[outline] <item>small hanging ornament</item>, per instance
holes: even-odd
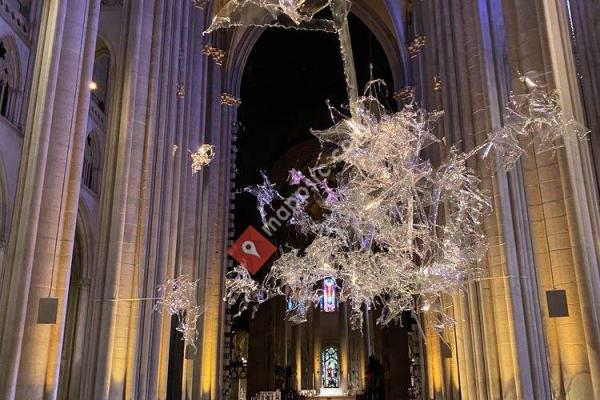
[[[226,54],[225,50],[215,47],[209,44],[205,44],[203,47],[202,53],[212,59],[216,64],[220,66],[223,65],[223,64]]]
[[[413,58],[417,56],[422,48],[426,45],[426,36],[421,34],[418,34],[412,41],[409,45],[408,47],[408,51],[411,58]]]
[[[220,101],[222,105],[233,106],[239,106],[241,103],[241,99],[240,99],[236,97],[232,94],[227,92],[224,92],[220,97]]]
[[[436,91],[441,91],[442,89],[442,83],[441,78],[439,74],[436,74],[433,79],[433,90]]]
[[[393,93],[393,98],[398,101],[408,101],[413,99],[415,94],[415,88],[412,86],[406,86],[397,91]]]
[[[185,96],[185,85],[182,83],[178,83],[176,93],[177,98],[179,99],[183,99]]]
[[[192,167],[192,174],[194,175],[200,171],[201,171],[203,167],[209,165],[212,161],[214,157],[214,146],[207,144],[202,144],[195,153],[191,153]]]

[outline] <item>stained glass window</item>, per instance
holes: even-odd
[[[325,347],[322,353],[322,384],[323,388],[339,388],[340,386],[339,352],[337,348],[333,346]]]
[[[323,281],[323,295],[321,301],[321,305],[322,311],[327,312],[336,312],[336,295],[335,291],[336,285],[335,281],[331,278],[328,278]]]

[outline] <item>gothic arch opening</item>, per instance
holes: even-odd
[[[82,172],[82,185],[95,194],[99,196],[102,182],[102,175],[104,159],[104,145],[106,142],[109,103],[111,87],[111,71],[113,62],[110,50],[106,42],[99,38],[96,45],[94,64],[92,76],[92,81],[90,85],[91,92],[88,125],[88,132],[85,143],[84,156]]]
[[[15,40],[12,36],[4,36],[0,38],[0,115],[13,124],[17,124],[19,119],[20,107],[21,81],[20,77],[21,73],[19,56],[16,45]]]
[[[60,372],[57,399],[62,400],[80,398],[83,362],[86,333],[87,314],[89,306],[89,295],[91,283],[90,276],[91,260],[90,245],[92,238],[89,229],[88,216],[84,206],[80,204],[80,208],[76,226],[75,240],[71,264],[71,271],[69,286],[62,351],[60,362]]]
[[[238,135],[236,165],[236,187],[238,192],[260,181],[260,171],[265,171],[284,196],[293,193],[287,183],[288,171],[293,168],[302,169],[315,167],[322,149],[310,133],[310,129],[324,129],[333,125],[327,102],[340,109],[348,102],[337,37],[320,32],[302,32],[291,30],[266,30],[261,33],[246,62],[240,88],[241,105],[238,111],[238,121],[242,128]],[[240,376],[247,377],[247,394],[248,398],[260,392],[280,389],[292,393],[316,394],[325,389],[335,389],[342,393],[363,393],[366,389],[370,355],[381,364],[389,366],[384,356],[406,366],[391,373],[385,371],[388,381],[403,372],[408,376],[408,360],[406,354],[384,354],[383,340],[396,340],[398,349],[406,347],[406,336],[401,327],[390,336],[382,329],[372,336],[373,343],[369,343],[360,333],[350,330],[344,304],[334,304],[325,312],[317,308],[310,312],[308,321],[300,326],[285,321],[286,303],[281,299],[274,299],[261,307],[253,318],[246,314],[233,320],[233,335],[245,332],[248,336],[248,358],[237,365],[231,386],[239,392],[246,391],[246,387],[240,387]],[[350,23],[359,87],[363,87],[373,78],[384,79],[389,90],[381,93],[381,100],[391,109],[397,108],[391,96],[393,88],[402,86],[403,82],[396,81],[384,49],[364,23],[351,14]],[[254,197],[240,193],[235,199],[234,229],[237,237],[250,225],[260,230],[261,224]],[[276,246],[291,244],[301,248],[308,240],[282,224],[268,237]],[[338,375],[337,386],[326,388],[328,370],[323,362],[323,352],[328,346],[337,349]],[[390,398],[399,399],[408,398],[408,383],[405,389],[399,388]],[[268,262],[255,276],[261,280],[269,267]],[[284,220],[290,216],[283,212],[277,217]],[[320,212],[315,203],[314,212]]]

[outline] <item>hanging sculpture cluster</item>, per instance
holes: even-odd
[[[166,283],[158,287],[159,298],[155,306],[156,311],[166,312],[170,315],[176,315],[178,319],[178,325],[175,329],[182,333],[183,339],[187,345],[189,345],[196,350],[195,342],[198,334],[197,329],[197,321],[202,313],[196,301],[197,289],[197,281],[191,280],[189,276],[183,275],[180,277],[168,280]]]
[[[257,282],[244,267],[236,267],[228,275],[225,300],[231,305],[237,304],[241,312],[251,306],[255,310],[262,303],[276,296],[285,296],[288,304],[288,318],[294,322],[306,321],[307,311],[319,304],[324,279],[334,279],[340,301],[348,304],[353,328],[362,327],[362,308],[377,306],[381,311],[378,323],[385,324],[399,317],[403,311],[416,309],[439,315],[437,327],[442,328],[452,322],[439,306],[441,296],[455,293],[481,275],[478,264],[488,251],[482,224],[492,212],[490,196],[480,189],[480,180],[475,171],[467,166],[467,160],[477,155],[487,157],[493,152],[503,169],[511,169],[526,150],[520,143],[526,138],[539,143],[539,151],[555,150],[565,136],[574,132],[581,137],[586,130],[564,117],[556,92],[549,94],[529,75],[522,80],[529,86],[525,94],[511,96],[504,127],[490,134],[488,142],[466,153],[439,140],[433,132],[437,115],[429,115],[411,103],[396,113],[390,113],[378,102],[373,89],[378,82],[371,83],[365,96],[358,98],[346,16],[348,6],[347,0],[231,0],[218,15],[207,32],[224,27],[253,25],[293,27],[303,29],[333,30],[339,35],[350,101],[351,116],[344,116],[332,108],[334,127],[313,133],[323,145],[318,169],[331,172],[327,179],[317,183],[297,169],[290,171],[290,184],[306,187],[310,196],[295,195],[293,217],[287,222],[306,237],[310,243],[303,249],[285,248],[262,282]],[[269,209],[283,198],[263,173],[263,184],[246,189],[257,197],[262,220],[266,225]],[[315,14],[327,6],[331,7],[334,21],[315,20]],[[442,160],[435,164],[424,156],[429,151],[441,150]],[[322,211],[316,217],[308,211],[309,198]]]
[[[324,147],[337,146],[333,153],[324,155],[321,168],[337,172],[328,179],[337,186],[332,190],[327,180],[312,186],[312,195],[324,213],[320,219],[311,218],[300,200],[289,223],[313,241],[302,251],[295,249],[285,252],[273,265],[262,285],[258,286],[243,269],[237,268],[230,276],[227,297],[232,304],[242,298],[243,305],[261,302],[278,295],[286,296],[290,305],[288,309],[290,320],[304,321],[310,304],[318,305],[321,295],[320,282],[331,277],[337,282],[340,300],[349,305],[353,326],[361,327],[363,305],[378,305],[383,309],[379,323],[386,324],[403,311],[414,307],[415,296],[433,297],[459,289],[466,282],[479,276],[474,266],[486,252],[485,239],[478,228],[491,210],[489,197],[478,188],[479,180],[474,171],[466,167],[465,161],[470,155],[451,148],[445,161],[437,166],[423,158],[424,150],[439,142],[432,132],[432,117],[414,107],[406,107],[398,113],[387,113],[372,95],[359,99],[354,116],[342,119],[330,129],[314,133]],[[251,190],[258,198],[262,216],[273,199],[282,198],[265,177],[265,183]],[[291,170],[291,184],[297,184],[308,179]]]
[[[196,152],[189,152],[192,154],[190,155],[192,162],[192,173],[193,175],[201,171],[203,167],[210,164],[214,157],[214,146],[207,144],[202,144]]]

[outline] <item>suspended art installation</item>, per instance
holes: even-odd
[[[168,314],[177,316],[179,322],[176,330],[182,333],[184,342],[196,351],[196,347],[195,343],[198,335],[197,328],[197,321],[202,313],[196,301],[197,289],[197,285],[198,281],[193,281],[189,276],[183,275],[177,278],[169,279],[165,284],[158,286],[158,291],[159,297],[155,306],[155,309],[160,312],[167,312]]]
[[[229,276],[238,283],[226,294],[233,305],[241,296],[244,304],[258,303],[278,295],[287,296],[295,307],[287,311],[292,321],[304,321],[311,302],[315,307],[321,302],[320,283],[327,279],[335,283],[339,294],[339,301],[348,304],[354,328],[361,328],[363,305],[380,305],[383,310],[379,323],[385,324],[398,317],[402,311],[413,308],[416,295],[435,297],[459,288],[480,275],[474,265],[486,254],[485,240],[478,227],[491,212],[490,199],[478,188],[479,178],[464,163],[471,156],[450,148],[447,159],[438,167],[422,157],[424,150],[438,141],[431,131],[432,117],[413,107],[405,107],[400,113],[387,113],[374,97],[367,96],[359,99],[354,117],[342,119],[333,127],[325,131],[313,132],[325,147],[336,144],[336,150],[322,157],[322,165],[330,171],[338,170],[333,179],[338,184],[334,190],[323,184],[313,186],[312,192],[323,211],[322,219],[313,219],[299,202],[289,223],[313,240],[304,250],[290,249],[274,262],[262,285],[253,287],[259,292],[250,294],[251,282],[242,284],[240,280],[252,279],[238,268]],[[281,196],[272,185],[260,185],[254,192],[264,205]]]
[[[203,167],[210,164],[214,157],[214,146],[207,144],[202,144],[196,152],[189,152],[192,154],[190,155],[192,162],[192,174],[194,175],[200,171],[201,171]]]
[[[488,157],[493,149],[502,169],[510,169],[525,152],[519,141],[526,136],[540,143],[539,150],[557,148],[561,138],[574,132],[581,136],[585,130],[574,122],[565,120],[556,93],[547,95],[540,84],[528,84],[533,75],[523,77],[529,89],[525,95],[512,95],[503,128],[489,135],[489,142],[466,153],[439,140],[433,131],[438,114],[429,114],[412,103],[395,114],[386,110],[374,94],[379,81],[370,82],[364,96],[358,96],[347,16],[350,2],[343,0],[232,0],[220,11],[207,31],[234,26],[271,26],[301,29],[331,27],[338,33],[348,92],[350,117],[332,108],[333,128],[312,132],[321,142],[323,150],[318,168],[332,173],[326,181],[314,182],[298,170],[290,170],[290,184],[305,187],[323,212],[315,219],[305,208],[307,197],[295,198],[293,216],[288,223],[306,236],[310,244],[303,249],[285,248],[262,282],[255,281],[244,267],[238,266],[228,273],[225,300],[231,305],[237,305],[240,313],[251,306],[255,311],[260,304],[276,296],[285,296],[287,300],[287,318],[293,322],[304,322],[311,307],[318,307],[323,295],[322,284],[326,280],[334,284],[339,301],[347,304],[353,328],[361,329],[364,308],[378,307],[381,311],[378,323],[384,325],[399,318],[403,311],[416,310],[432,314],[439,321],[433,325],[441,329],[453,322],[440,306],[440,296],[455,294],[483,274],[477,266],[488,250],[482,224],[493,211],[489,195],[480,189],[480,179],[475,171],[467,166],[467,160],[478,155]],[[256,196],[261,217],[266,227],[268,209],[283,198],[263,173],[263,183],[246,190]],[[436,165],[424,157],[432,146],[439,146],[444,156]],[[314,14],[326,7],[330,7],[334,20],[315,23]]]

